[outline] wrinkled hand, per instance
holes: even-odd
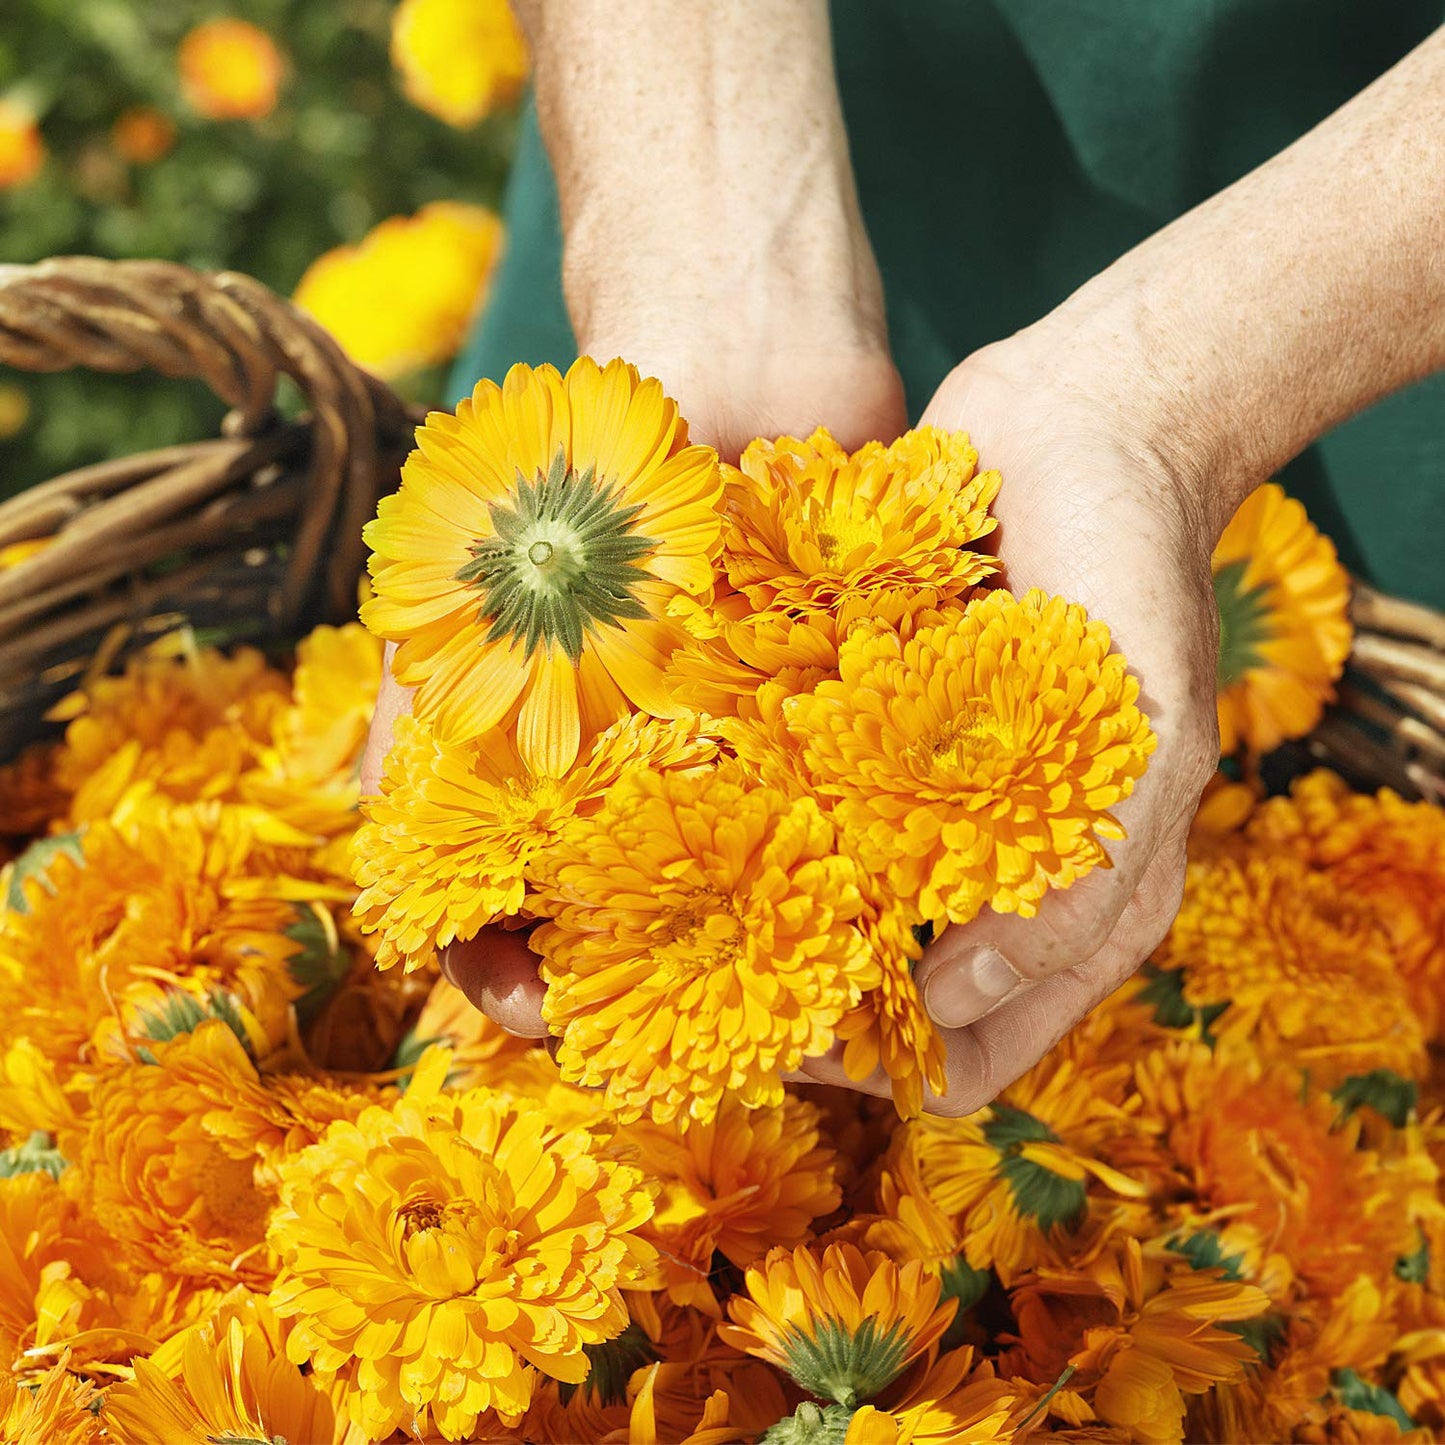
[[[730,338],[713,347],[700,347],[701,332],[678,330],[651,343],[640,339],[634,328],[616,326],[590,338],[583,352],[603,360],[619,355],[663,381],[669,395],[678,400],[693,440],[714,445],[726,460],[735,461],[742,448],[756,436],[807,435],[818,425],[828,426],[842,445],[854,448],[875,437],[894,439],[906,426],[901,384],[879,336],[874,345],[840,338],[840,344],[821,352],[765,344],[745,348]],[[494,927],[442,951],[441,971],[482,1011],[511,1033],[540,1039],[549,1033],[540,1013],[544,989],[524,933]],[[389,674],[394,645],[388,645],[385,674],[362,766],[362,796],[376,793],[395,720],[409,708],[409,694]]]
[[[1132,795],[1114,811],[1129,836],[1108,846],[1114,867],[1096,870],[1071,888],[1049,892],[1032,920],[988,911],[967,926],[948,928],[926,952],[916,974],[927,1008],[947,1040],[949,1089],[928,1111],[958,1116],[976,1111],[1045,1054],[1084,1014],[1133,974],[1168,930],[1180,902],[1189,822],[1218,757],[1215,693],[1217,629],[1209,562],[1220,510],[1172,451],[1158,412],[1130,402],[1127,376],[1074,371],[1024,333],[968,358],[945,380],[922,420],[970,433],[983,465],[999,469],[1004,480],[994,509],[1000,520],[999,547],[1013,592],[1036,586],[1081,604],[1104,622],[1141,683],[1140,705],[1158,736],[1157,752]],[[829,1083],[847,1082],[836,1061],[819,1061],[808,1070]],[[866,1083],[870,1092],[888,1093],[886,1078]]]

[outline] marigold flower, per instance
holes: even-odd
[[[643,1121],[628,1127],[619,1138],[637,1149],[646,1175],[660,1184],[655,1213],[644,1235],[657,1244],[669,1296],[675,1302],[715,1317],[720,1311],[712,1286],[713,1261],[719,1255],[737,1268],[749,1267],[774,1246],[791,1247],[808,1239],[814,1221],[832,1213],[841,1202],[838,1153],[822,1136],[817,1106],[789,1094],[777,1106],[751,1109],[726,1096],[714,1118],[685,1129]]]
[[[271,36],[252,23],[233,17],[223,17],[200,23],[185,35],[178,50],[178,65],[182,90],[189,104],[201,116],[213,120],[260,119],[270,114],[276,105],[284,72],[284,60]]]
[[[121,158],[134,165],[153,165],[170,151],[175,142],[176,130],[174,122],[162,112],[150,106],[135,106],[126,109],[118,116],[111,129],[111,143]]]
[[[720,1326],[720,1338],[785,1370],[811,1395],[851,1408],[879,1394],[913,1361],[938,1342],[955,1314],[955,1301],[939,1304],[940,1283],[918,1260],[899,1265],[879,1251],[866,1256],[852,1245],[835,1243],[818,1256],[807,1248],[770,1250],[763,1263],[746,1271],[747,1298],[737,1295],[728,1303],[732,1323]]]
[[[380,796],[366,801],[367,822],[357,831],[352,850],[356,880],[363,890],[354,907],[363,929],[381,934],[376,963],[383,969],[401,961],[409,972],[433,962],[437,948],[473,937],[484,925],[522,910],[531,864],[572,820],[594,814],[628,769],[663,771],[700,767],[716,757],[716,744],[699,735],[695,719],[661,722],[635,716],[618,721],[591,743],[581,762],[559,777],[531,772],[508,735],[498,730],[467,746],[445,744],[414,718],[398,718],[393,746],[385,762]]]
[[[653,1265],[652,1251],[634,1233],[652,1211],[640,1171],[610,1157],[604,1141],[586,1130],[560,1131],[537,1109],[523,1109],[484,1089],[449,1096],[415,1085],[388,1108],[370,1107],[354,1122],[335,1123],[320,1142],[281,1164],[281,1204],[272,1216],[270,1239],[283,1264],[270,1298],[278,1314],[295,1319],[287,1356],[323,1372],[346,1372],[349,1417],[375,1440],[402,1425],[423,1433],[430,1418],[445,1439],[465,1439],[488,1408],[512,1424],[528,1407],[538,1372],[576,1384],[588,1375],[586,1348],[620,1333],[628,1319],[618,1290],[643,1283]]]
[[[30,111],[11,101],[0,99],[0,190],[18,188],[36,177],[44,165],[46,149],[34,116]]]
[[[1268,751],[1287,739],[1302,736],[1317,724],[1351,648],[1352,631],[1348,616],[1348,576],[1338,562],[1333,544],[1310,522],[1302,505],[1272,482],[1255,490],[1241,505],[1218,542],[1211,561],[1221,626],[1218,709],[1222,751],[1228,755],[1242,747],[1255,754]]]
[[[1377,911],[1331,878],[1315,875],[1297,856],[1251,851],[1241,856],[1207,855],[1189,863],[1181,909],[1153,960],[1162,970],[1182,969],[1182,999],[1194,1009],[1209,1009],[1211,1034],[1248,1041],[1262,1058],[1294,1062],[1326,1086],[1379,1067],[1419,1078],[1426,1064],[1425,1034]]]
[[[238,1083],[243,1081],[233,1035],[226,1024],[214,1021],[149,1051],[152,1060],[108,1071],[95,1086],[81,1167],[91,1209],[143,1267],[224,1287],[236,1277],[258,1285],[269,1281],[270,1267],[262,1249],[270,1200],[254,1186],[251,1159],[233,1157],[211,1137],[203,1121],[210,1102],[185,1069],[188,1058],[204,1060],[214,1053],[233,1060]]]
[[[92,1383],[71,1374],[66,1356],[44,1373],[31,1389],[7,1372],[0,1376],[0,1436],[10,1445],[90,1445],[100,1439],[96,1409],[98,1403]]]
[[[494,111],[509,105],[519,96],[528,76],[529,62],[525,40],[506,0],[402,0],[392,20],[391,54],[409,101],[459,129],[474,125]]]
[[[330,1394],[314,1375],[305,1375],[285,1356],[285,1331],[260,1296],[244,1295],[229,1299],[212,1319],[185,1332],[162,1352],[174,1370],[164,1369],[157,1357],[135,1359],[133,1379],[115,1384],[105,1394],[104,1415],[108,1436],[124,1445],[209,1445],[216,1440],[323,1442],[333,1439],[337,1414]]]
[[[376,593],[362,608],[363,619],[377,634],[401,642],[392,667],[399,682],[417,687],[414,710],[445,741],[472,740],[514,716],[518,751],[533,771],[561,777],[584,742],[633,709],[660,716],[673,713],[661,675],[677,635],[664,616],[671,597],[708,590],[721,525],[714,507],[721,487],[715,451],[688,445],[686,426],[659,384],[619,360],[603,366],[581,357],[564,377],[551,367],[513,366],[502,388],[483,380],[454,416],[435,412],[417,434],[419,447],[403,468],[402,490],[380,503],[379,516],[366,529]]]
[[[1122,656],[1109,653],[1109,630],[1077,607],[1034,590],[1019,600],[997,590],[904,642],[895,629],[856,631],[839,649],[840,678],[783,704],[818,793],[834,800],[835,817],[865,865],[885,873],[898,896],[916,902],[925,917],[967,923],[985,906],[1030,917],[1049,887],[1066,887],[1108,859],[1100,839],[1124,836],[1108,810],[1128,795],[1155,745]]]
[[[1409,993],[1411,1006],[1428,1039],[1435,1040],[1445,1028],[1445,811],[1426,802],[1408,802],[1387,788],[1374,795],[1354,794],[1336,774],[1320,769],[1292,783],[1288,797],[1271,798],[1259,806],[1246,831],[1255,844],[1289,852],[1317,872],[1336,894],[1370,908],[1388,936],[1393,965]],[[1368,984],[1361,988],[1349,1008],[1369,1008]]]
[[[412,216],[394,216],[380,222],[358,244],[333,248],[313,261],[299,282],[293,302],[327,328],[353,362],[391,380],[445,362],[459,351],[472,318],[483,305],[503,245],[503,224],[493,212],[480,206],[442,200],[423,207]]]
[[[562,1040],[557,1057],[565,1079],[604,1087],[620,1117],[712,1119],[725,1092],[734,1092],[749,1106],[782,1102],[781,1074],[828,1047],[839,1019],[878,978],[877,967],[853,922],[861,907],[854,865],[834,851],[834,832],[816,803],[740,782],[720,770],[659,775],[631,772],[594,816],[575,823],[550,850],[535,906],[552,920],[532,935],[548,988],[543,1016]]]

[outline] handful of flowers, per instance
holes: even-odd
[[[1105,625],[1063,599],[1004,591],[999,560],[985,549],[999,474],[980,471],[968,437],[925,428],[848,455],[826,433],[753,442],[735,469],[690,439],[674,401],[625,363],[580,360],[566,373],[520,366],[421,428],[400,487],[368,529],[375,593],[361,612],[372,632],[398,643],[393,672],[416,692],[355,848],[363,927],[379,933],[378,963],[422,969],[441,947],[490,925],[531,923],[564,1080],[601,1087],[619,1119],[711,1121],[727,1097],[753,1108],[781,1103],[783,1075],[840,1040],[851,1077],[886,1070],[903,1115],[944,1084],[941,1047],[911,977],[925,938],[988,907],[1031,915],[1045,894],[1107,863],[1104,841],[1123,836],[1111,812],[1142,773],[1155,741]]]

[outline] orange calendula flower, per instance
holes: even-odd
[[[806,1247],[771,1250],[762,1264],[746,1271],[747,1296],[737,1295],[728,1303],[732,1323],[719,1327],[721,1339],[784,1370],[812,1396],[851,1408],[879,1394],[942,1337],[957,1310],[954,1300],[940,1304],[940,1281],[918,1260],[900,1265],[879,1251],[866,1255],[850,1244],[833,1244],[818,1255]]]
[[[249,22],[231,16],[206,21],[188,32],[179,46],[178,61],[182,90],[190,106],[203,118],[220,120],[264,118],[275,109],[284,72],[283,57],[269,34]]]
[[[0,190],[20,187],[34,179],[44,165],[46,150],[33,114],[12,101],[0,99]]]
[[[520,94],[529,72],[529,62],[525,40],[506,0],[402,0],[392,20],[391,57],[400,75],[407,98],[422,109],[459,128],[473,126],[494,111],[511,104]]]
[[[1077,607],[1034,590],[1020,599],[998,590],[904,642],[894,629],[857,630],[839,649],[840,681],[821,683],[811,694],[790,699],[783,707],[818,792],[834,801],[835,816],[865,865],[884,872],[897,895],[917,903],[925,917],[967,923],[985,906],[1031,917],[1048,888],[1067,886],[1108,860],[1101,839],[1124,836],[1109,809],[1129,795],[1155,745],[1122,656],[1109,653],[1109,629]]]
[[[1239,508],[1214,550],[1212,565],[1221,626],[1218,709],[1222,751],[1228,755],[1241,748],[1260,754],[1309,731],[1317,722],[1348,657],[1353,635],[1348,615],[1349,581],[1332,544],[1309,520],[1302,505],[1271,482],[1254,491]]]
[[[713,1317],[720,1314],[711,1279],[716,1254],[740,1268],[752,1265],[773,1246],[792,1247],[809,1237],[814,1221],[832,1213],[841,1202],[838,1153],[822,1138],[817,1106],[790,1095],[775,1107],[748,1109],[733,1099],[725,1097],[716,1117],[683,1130],[643,1121],[624,1129],[621,1139],[637,1149],[647,1176],[660,1185],[654,1216],[644,1234],[657,1244],[670,1298]]]
[[[161,111],[149,106],[136,106],[127,109],[118,116],[111,129],[111,142],[117,153],[125,160],[135,165],[147,165],[155,163],[170,151],[176,139],[176,127],[173,121]]]
[[[210,1445],[216,1441],[330,1441],[337,1430],[334,1399],[313,1374],[304,1375],[285,1354],[285,1332],[261,1296],[229,1297],[211,1320],[183,1332],[156,1356],[133,1361],[134,1378],[114,1385],[105,1394],[104,1417],[108,1437],[124,1445]]]
[[[700,735],[694,719],[663,722],[635,716],[620,720],[591,742],[581,760],[560,777],[531,771],[508,735],[497,730],[472,745],[447,745],[415,718],[399,718],[378,796],[364,804],[368,820],[357,832],[352,849],[355,879],[363,890],[354,908],[364,930],[381,934],[376,963],[384,969],[400,962],[410,971],[431,964],[439,947],[473,937],[483,926],[522,909],[532,862],[550,846],[567,823],[594,814],[627,770],[666,771],[704,766],[716,756],[716,744]]]
[[[834,831],[817,805],[710,770],[662,775],[633,773],[623,779],[598,813],[573,825],[549,851],[535,906],[552,920],[532,935],[548,988],[543,1017],[562,1039],[557,1060],[568,1080],[603,1086],[620,1117],[711,1119],[726,1092],[752,1106],[782,1102],[782,1074],[830,1045],[838,1021],[878,979],[877,967],[853,921],[861,908],[854,865],[834,851]]]
[[[1371,908],[1389,939],[1392,963],[1408,991],[1412,1008],[1428,1039],[1435,1040],[1445,1028],[1445,811],[1428,803],[1407,801],[1387,788],[1374,795],[1354,794],[1339,776],[1320,769],[1293,783],[1288,797],[1271,798],[1259,806],[1247,829],[1248,837],[1257,844],[1283,850],[1303,860],[1339,896]],[[1351,1005],[1369,1006],[1364,985]]]
[[[674,596],[708,591],[721,528],[715,506],[722,486],[715,451],[688,444],[686,425],[660,385],[619,360],[605,366],[581,357],[564,377],[552,367],[513,366],[502,388],[484,380],[453,415],[435,412],[417,433],[418,448],[404,466],[401,490],[380,503],[379,516],[366,529],[376,594],[362,606],[363,620],[379,635],[401,642],[392,668],[400,682],[416,687],[415,713],[445,741],[472,740],[514,717],[518,751],[533,771],[561,777],[584,742],[633,709],[658,716],[674,713],[661,676],[678,634],[664,614]]]
[[[1153,961],[1164,970],[1178,969],[1183,1000],[1194,1009],[1208,1010],[1213,1035],[1246,1040],[1261,1058],[1292,1061],[1328,1088],[1349,1076],[1384,1067],[1411,1078],[1421,1077],[1426,1065],[1425,1036],[1385,927],[1375,909],[1332,879],[1312,873],[1302,859],[1273,851],[1250,850],[1242,856],[1206,855],[1189,863],[1182,907]]]
[[[529,1404],[539,1372],[576,1385],[589,1374],[587,1348],[619,1335],[628,1322],[619,1289],[641,1285],[654,1265],[653,1251],[635,1234],[652,1208],[640,1171],[611,1157],[604,1135],[555,1129],[541,1109],[522,1108],[484,1088],[454,1095],[437,1093],[448,1063],[444,1053],[420,1066],[408,1092],[388,1108],[370,1107],[354,1122],[335,1123],[320,1142],[281,1164],[281,1203],[272,1217],[270,1239],[283,1265],[270,1299],[278,1314],[296,1321],[286,1347],[290,1360],[346,1375],[349,1417],[375,1440],[402,1426],[423,1435],[430,1420],[447,1440],[465,1439],[489,1408],[513,1424]]]
[[[33,1389],[21,1383],[8,1371],[0,1376],[0,1437],[10,1445],[91,1445],[101,1439],[96,1407],[99,1403],[92,1383],[69,1373],[67,1356],[43,1374]]]
[[[472,318],[484,304],[493,271],[500,257],[504,233],[500,219],[485,207],[449,201],[429,203],[412,216],[396,215],[380,222],[356,245],[335,247],[310,263],[294,294],[295,304],[322,324],[356,363],[388,379],[402,377],[448,360],[459,350]]]

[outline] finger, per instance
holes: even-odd
[[[402,687],[392,676],[391,665],[396,649],[396,643],[387,643],[384,650],[383,675],[360,768],[361,792],[363,797],[374,796],[379,792],[384,760],[394,741],[394,727],[397,717],[411,712],[412,690]]]
[[[1142,961],[1168,930],[1182,895],[1185,862],[1182,849],[1154,860],[1126,905],[1115,934],[1085,963],[1038,982],[1025,981],[981,1019],[967,1027],[944,1031],[949,1087],[945,1096],[926,1095],[925,1112],[958,1118],[980,1110],[1049,1051],[1086,1014],[1134,974]]]
[[[544,1038],[550,1033],[540,1014],[546,988],[538,975],[538,958],[529,948],[526,934],[487,927],[470,940],[453,943],[442,951],[440,965],[442,973],[481,1011],[508,1032],[525,1038]]]

